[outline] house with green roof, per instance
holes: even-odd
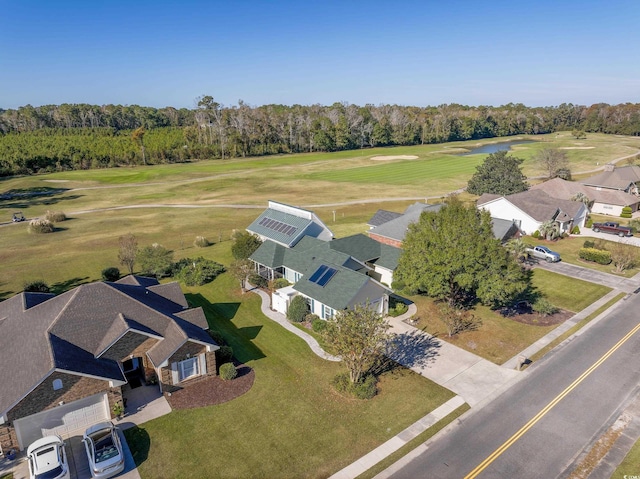
[[[333,239],[334,235],[328,227],[313,212],[297,207],[270,200],[267,209],[247,227],[247,231],[260,237],[262,241],[269,240],[286,247],[292,247],[304,237],[308,236],[326,241]]]
[[[284,278],[294,285],[273,292],[272,303],[275,310],[285,314],[292,299],[297,295],[302,295],[307,301],[310,311],[323,319],[329,319],[338,311],[353,307],[358,304],[370,303],[379,313],[387,314],[390,290],[384,283],[390,284],[400,255],[400,250],[377,242],[364,235],[355,235],[350,237],[329,241],[325,241],[306,235],[291,248],[267,239],[249,258],[254,264],[257,272],[268,279]]]

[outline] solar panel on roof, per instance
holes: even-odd
[[[328,268],[327,266],[323,265],[321,265],[312,275],[309,279],[309,281],[316,283],[320,276],[325,273]]]
[[[286,234],[284,235],[290,236],[296,232],[297,228],[293,226],[274,219],[269,217],[265,217],[260,220],[259,225],[263,226],[276,232]]]
[[[328,268],[326,272],[317,280],[317,284],[320,286],[324,287],[332,278],[336,273],[338,271],[332,268]]]

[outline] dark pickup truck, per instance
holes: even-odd
[[[630,236],[634,236],[631,228],[621,226],[617,223],[613,222],[606,222],[602,223],[594,223],[592,226],[592,230],[595,232],[600,232],[600,231],[608,233],[615,234],[621,237]]]

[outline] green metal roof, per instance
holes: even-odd
[[[270,208],[268,208],[263,212],[247,228],[248,231],[259,235],[286,246],[292,246],[299,240],[304,231],[309,225],[314,222],[310,219],[304,218]]]

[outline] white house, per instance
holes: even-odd
[[[553,221],[557,223],[561,233],[570,232],[573,226],[583,227],[588,213],[588,208],[582,202],[553,198],[543,191],[534,189],[506,196],[490,194],[484,194],[477,200],[477,207],[489,211],[492,217],[515,222],[524,234],[530,234],[539,229],[542,223]]]

